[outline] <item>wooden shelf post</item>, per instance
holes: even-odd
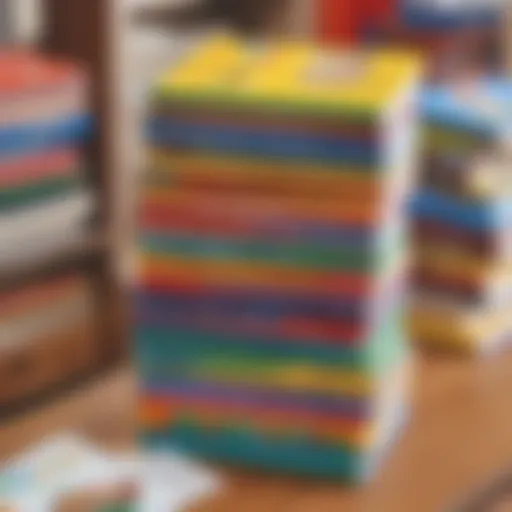
[[[118,128],[120,104],[117,85],[119,45],[119,0],[42,0],[44,19],[44,35],[42,43],[46,51],[75,60],[87,67],[91,80],[91,107],[96,120],[96,133],[90,149],[89,159],[93,180],[97,187],[99,203],[99,228],[107,243],[99,266],[102,288],[100,309],[106,329],[102,347],[106,364],[118,360],[125,354],[124,331],[124,312],[121,289],[116,270],[116,242],[119,223],[117,218],[118,206],[116,185],[121,174]]]

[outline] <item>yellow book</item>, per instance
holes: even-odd
[[[289,41],[255,45],[247,44],[238,39],[227,36],[217,36],[202,45],[174,69],[164,74],[156,84],[155,93],[158,99],[179,99],[183,101],[219,101],[231,104],[268,106],[328,115],[337,115],[350,112],[364,114],[372,114],[380,112],[396,101],[417,82],[421,71],[420,61],[412,54],[395,50],[379,50],[366,53],[359,53],[352,50],[327,50],[308,44]]]
[[[232,362],[214,362],[195,366],[191,371],[190,375],[201,380],[205,380],[229,384],[255,386],[272,390],[312,393],[335,396],[349,395],[363,397],[373,396],[385,380],[392,379],[396,372],[396,366],[386,375],[376,376],[356,371],[332,369],[295,364],[286,365],[281,367],[277,365],[271,366],[255,366],[251,368],[246,365],[238,367]]]
[[[490,308],[482,309],[459,306],[455,304],[449,304],[433,297],[428,299],[422,298],[414,301],[411,307],[409,317],[409,328],[410,338],[417,343],[441,347],[458,349],[474,353],[489,350],[509,336],[512,330],[512,321],[509,308]]]

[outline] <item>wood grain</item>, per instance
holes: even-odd
[[[419,363],[413,416],[404,435],[388,458],[377,480],[366,487],[349,489],[339,485],[282,477],[274,477],[243,471],[220,471],[226,474],[224,491],[217,497],[193,508],[191,512],[432,512],[447,510],[465,501],[475,489],[479,489],[512,465],[512,352],[491,359],[480,361],[464,361],[453,359],[424,359]],[[46,408],[0,426],[0,456],[4,459],[55,431],[73,428],[102,443],[120,448],[130,446],[135,429],[134,417],[135,385],[131,369],[124,369],[103,380]]]

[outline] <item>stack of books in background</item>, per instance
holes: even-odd
[[[512,283],[512,233],[512,209],[510,181],[510,116],[512,112],[512,83],[505,80],[465,82],[460,88],[438,86],[426,88],[423,94],[423,112],[426,125],[424,166],[422,188],[413,205],[415,242],[414,282],[416,295],[411,321],[413,338],[422,344],[474,353],[486,352],[497,348],[509,339],[512,329],[510,310]]]
[[[89,223],[94,212],[94,196],[87,185],[81,151],[91,132],[92,124],[87,104],[88,90],[87,75],[79,67],[23,50],[4,50],[0,56],[0,315],[10,328],[2,329],[1,362],[4,373],[0,376],[2,400],[4,393],[15,395],[13,379],[26,379],[29,387],[38,380],[28,359],[21,370],[15,368],[12,375],[5,375],[20,357],[19,350],[28,350],[35,338],[46,341],[37,344],[41,353],[52,345],[51,338],[58,344],[59,333],[65,336],[73,325],[77,330],[91,316],[90,303],[80,299],[81,306],[67,315],[63,314],[76,302],[75,298],[84,294],[82,279],[78,278],[66,284],[64,295],[55,295],[54,290],[59,287],[61,276],[56,271],[66,255],[73,254],[85,244],[89,236]],[[53,277],[46,276],[39,282],[33,282],[29,275],[38,275],[46,265],[52,267]],[[54,311],[48,318],[41,311]],[[19,301],[18,294],[29,299]],[[40,299],[31,300],[34,293]],[[11,313],[13,300],[15,313]],[[21,343],[26,333],[26,343]],[[25,375],[13,375],[19,371]],[[54,349],[52,357],[57,357]]]
[[[7,265],[16,265],[28,258],[35,261],[43,255],[55,254],[83,235],[82,227],[93,211],[93,199],[85,184],[85,177],[81,171],[83,163],[80,150],[91,131],[91,120],[87,107],[87,76],[79,67],[26,52],[14,51],[0,54],[0,238],[3,249],[0,255],[0,264],[4,270]]]
[[[356,480],[368,477],[407,417],[411,363],[405,337],[403,293],[407,257],[404,248],[404,206],[410,188],[415,158],[415,101],[419,69],[416,59],[400,53],[377,52],[366,55],[330,52],[291,43],[260,47],[246,46],[230,38],[216,38],[197,49],[173,71],[160,79],[151,102],[150,137],[150,167],[142,196],[139,277],[135,306],[136,337],[141,388],[141,428],[149,446],[178,446],[203,456],[270,469]]]

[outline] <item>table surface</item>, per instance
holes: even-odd
[[[464,501],[471,493],[490,482],[512,466],[512,352],[486,360],[473,361],[439,358],[422,359],[418,364],[413,417],[407,429],[384,465],[377,480],[368,486],[350,489],[335,484],[268,476],[254,473],[225,471],[225,485],[220,495],[192,508],[192,512],[444,512]],[[74,429],[109,447],[122,447],[130,444],[135,430],[134,405],[136,393],[133,372],[128,368],[123,368],[49,405],[30,412],[0,425],[0,457],[3,461],[37,442],[43,437],[64,430]]]

